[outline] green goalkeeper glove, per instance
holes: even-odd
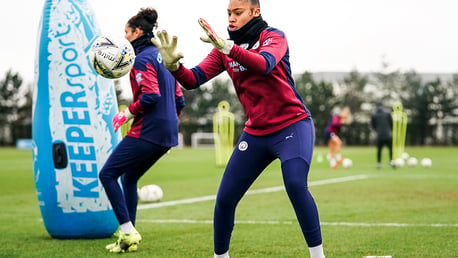
[[[229,54],[234,44],[234,42],[230,40],[226,40],[221,38],[214,32],[210,26],[203,18],[199,18],[198,21],[199,25],[202,27],[206,34],[205,36],[201,36],[200,38],[203,42],[210,43],[215,47],[221,52],[227,55]]]
[[[165,66],[168,70],[172,71],[176,71],[179,67],[178,61],[185,56],[180,52],[176,52],[177,42],[177,37],[173,36],[171,40],[167,32],[165,30],[157,32],[158,41],[153,37],[151,41],[158,49],[162,57]]]

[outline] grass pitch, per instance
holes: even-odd
[[[344,147],[343,156],[353,159],[353,168],[330,170],[325,158],[328,149],[317,146],[309,178],[310,189],[317,203],[319,210],[326,257],[360,257],[372,255],[399,257],[458,257],[458,147],[407,147],[406,151],[416,158],[430,157],[433,162],[432,168],[406,167],[393,170],[387,165],[378,171],[375,167],[375,147]],[[139,204],[137,228],[144,239],[137,252],[122,255],[132,257],[213,257],[212,224],[214,197],[224,168],[216,167],[213,149],[186,149],[174,149],[156,164],[140,181],[138,185],[159,184],[164,192],[164,198],[157,204]],[[2,148],[0,152],[0,218],[1,236],[0,257],[106,257],[117,256],[106,251],[104,246],[116,239],[80,239],[64,240],[50,238],[42,222],[34,186],[32,158],[31,151]],[[258,179],[238,206],[230,253],[231,257],[308,257],[308,251],[296,220],[292,207],[282,186],[279,162],[274,162]],[[191,203],[179,202],[195,197]],[[385,160],[388,153],[383,153]]]

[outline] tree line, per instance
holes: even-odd
[[[432,145],[458,145],[458,74],[452,74],[447,80],[437,77],[425,79],[422,75],[414,71],[402,72],[398,70],[390,70],[388,65],[384,64],[381,72],[363,73],[354,70],[343,74],[342,78],[334,80],[327,78],[320,78],[315,74],[306,71],[295,76],[295,81],[297,90],[312,114],[316,129],[316,145],[324,145],[324,128],[332,115],[345,106],[349,107],[352,113],[352,124],[342,127],[341,136],[346,145],[369,145],[374,143],[375,135],[370,126],[370,117],[375,108],[375,102],[383,101],[385,107],[389,109],[395,104],[402,103],[404,111],[408,117],[406,144],[419,146]],[[220,101],[225,100],[229,102],[235,118],[235,140],[239,136],[243,129],[245,121],[243,110],[234,91],[232,83],[229,79],[217,78],[194,90],[183,90],[186,106],[180,117],[180,131],[184,136],[185,145],[190,145],[191,134],[195,132],[212,132],[213,115],[217,110],[217,106]],[[31,138],[32,97],[33,89],[32,85],[25,85],[22,78],[19,74],[9,70],[0,81],[0,145],[14,145],[18,138]],[[131,99],[124,96],[120,81],[116,79],[115,86],[119,105],[131,103]]]

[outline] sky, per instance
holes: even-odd
[[[355,69],[362,72],[382,71],[382,63],[387,63],[391,69],[404,71],[413,70],[422,73],[458,73],[458,0],[450,0],[308,0],[261,0],[261,14],[268,24],[285,32],[290,47],[290,62],[293,73],[314,72],[347,72]],[[94,11],[96,20],[104,35],[123,36],[125,23],[143,7],[154,7],[158,12],[159,30],[165,29],[171,34],[178,36],[178,48],[185,56],[182,60],[187,67],[194,67],[205,57],[212,47],[200,41],[199,37],[204,33],[196,21],[200,17],[204,18],[221,37],[227,38],[227,7],[230,0],[147,0],[88,0]],[[45,0],[3,0],[0,12],[0,22],[3,34],[0,44],[1,53],[0,78],[10,69],[23,77],[25,83],[33,83],[36,52],[38,27]]]

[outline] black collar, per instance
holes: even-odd
[[[244,44],[249,44],[245,49],[249,49],[257,42],[262,31],[268,27],[268,23],[263,20],[261,16],[259,16],[251,19],[250,21],[240,28],[234,31],[228,30],[229,35],[231,40],[233,40],[235,44],[241,46]]]
[[[146,33],[148,34],[144,34],[131,42],[131,44],[137,53],[137,49],[141,47],[150,46],[148,45],[153,45],[151,41],[151,37],[152,38],[155,36],[151,33]]]

